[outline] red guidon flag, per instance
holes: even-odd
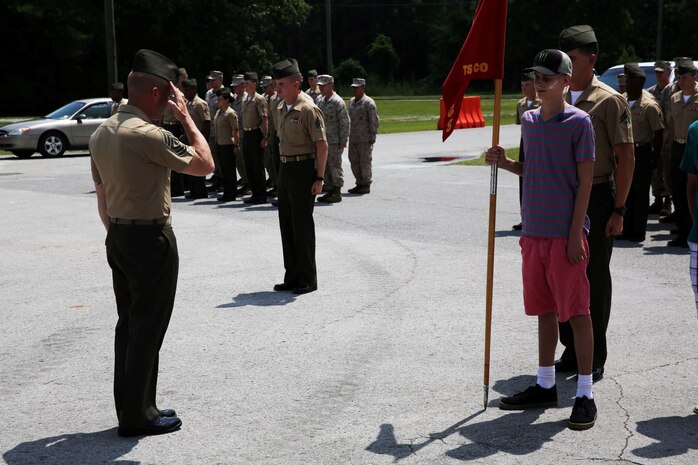
[[[503,78],[503,71],[506,25],[507,0],[479,0],[471,28],[456,60],[442,87],[442,95],[446,112],[443,129],[443,142],[449,137],[453,130],[458,119],[464,94],[471,80],[491,80]]]

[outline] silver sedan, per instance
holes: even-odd
[[[43,157],[58,157],[63,155],[66,150],[82,149],[87,148],[91,134],[110,116],[112,100],[108,98],[91,98],[72,102],[41,118],[24,121],[0,127],[0,149],[10,151],[16,156],[22,158],[28,158],[38,151]]]

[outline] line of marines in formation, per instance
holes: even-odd
[[[206,78],[206,93],[204,98],[199,97],[197,79],[188,77],[185,68],[180,68],[177,86],[185,95],[189,112],[198,128],[207,138],[216,163],[216,171],[209,180],[171,172],[171,197],[185,196],[190,199],[207,199],[210,191],[221,192],[217,199],[221,202],[236,201],[240,195],[250,194],[243,202],[254,205],[264,204],[277,195],[276,181],[279,169],[279,138],[276,132],[272,109],[278,107],[282,99],[277,92],[275,81],[268,75],[259,79],[256,72],[234,75],[229,86],[223,86],[224,74],[213,69]],[[317,198],[317,202],[332,203],[341,202],[344,183],[342,155],[346,147],[356,186],[347,190],[352,194],[362,195],[370,193],[372,178],[372,154],[379,124],[379,118],[375,101],[365,93],[366,78],[354,78],[351,85],[354,95],[347,106],[335,90],[334,77],[328,74],[319,75],[315,69],[307,71],[308,88],[304,93],[323,113],[329,148],[329,154],[323,187],[323,195]],[[159,124],[184,142],[188,142],[181,126],[168,107]],[[113,101],[112,114],[125,102],[123,83],[115,83],[110,87]],[[258,84],[262,90],[262,95],[257,90]],[[272,205],[277,205],[277,200],[272,200]]]

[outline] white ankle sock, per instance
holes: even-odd
[[[581,397],[585,396],[589,399],[593,399],[592,386],[593,381],[591,374],[587,375],[581,375],[581,373],[578,377],[578,384],[576,397]]]
[[[554,365],[552,366],[539,366],[537,372],[537,382],[542,388],[549,389],[555,386],[555,369]]]

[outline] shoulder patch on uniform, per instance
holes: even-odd
[[[629,113],[627,109],[624,109],[623,112],[620,117],[620,123],[626,126],[626,127],[629,126],[631,119]]]
[[[315,125],[317,129],[321,129],[324,127],[324,123],[321,117],[316,117],[315,121]]]
[[[183,155],[187,153],[187,146],[178,139],[170,132],[166,130],[162,130],[163,142],[165,145],[178,155]]]

